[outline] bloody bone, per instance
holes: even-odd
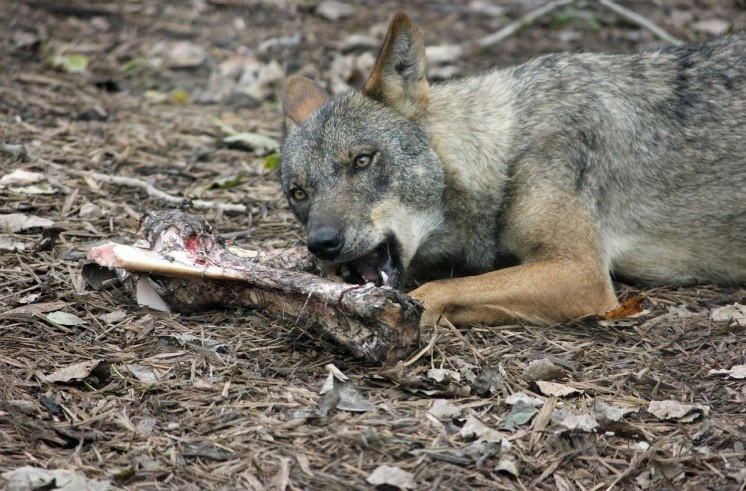
[[[318,270],[311,256],[304,249],[290,249],[278,251],[249,251],[227,246],[215,236],[211,226],[201,217],[175,208],[147,213],[142,222],[141,231],[144,237],[133,246],[110,243],[91,249],[89,260],[106,267],[116,268],[124,284],[140,301],[149,294],[162,303],[162,308],[185,312],[192,312],[216,306],[259,308],[277,318],[291,319],[309,327],[309,332],[333,340],[369,363],[390,363],[400,360],[413,350],[419,338],[419,321],[422,311],[422,305],[393,288],[378,288],[372,285],[357,286],[328,280],[312,274]]]

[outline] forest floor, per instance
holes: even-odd
[[[310,1],[194,0],[186,2],[0,1],[0,177],[15,175],[0,182],[0,473],[9,490],[25,479],[70,481],[70,489],[368,489],[377,482],[409,489],[745,489],[746,399],[746,322],[735,306],[733,322],[713,323],[712,309],[746,302],[746,290],[705,286],[645,288],[617,283],[621,298],[645,296],[643,316],[603,324],[590,320],[548,327],[526,325],[442,327],[422,333],[423,356],[396,370],[365,366],[332,344],[307,335],[301,322],[235,309],[168,315],[140,307],[119,287],[94,292],[80,275],[88,249],[102,241],[134,242],[141,211],[164,203],[136,187],[108,183],[84,171],[138,179],[174,196],[246,205],[246,214],[212,208],[203,212],[213,226],[243,248],[264,249],[303,245],[304,236],[279,190],[267,140],[235,146],[222,141],[232,129],[281,139],[278,95],[286,75],[302,73],[337,93],[365,80],[394,11],[405,10],[420,27],[428,45],[470,41],[495,31],[543,3],[537,0],[471,1],[455,7],[444,1],[370,1],[320,7]],[[497,45],[432,69],[433,79],[463,76],[558,51],[636,51],[662,45],[658,38],[593,1],[580,1],[544,16]],[[700,41],[746,25],[746,8],[731,0],[631,0],[623,3],[681,40]],[[355,411],[331,408],[319,393],[333,363],[357,388]]]

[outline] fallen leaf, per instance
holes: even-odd
[[[44,382],[61,382],[80,381],[91,375],[91,374],[99,365],[104,360],[98,359],[77,363],[58,370],[50,374],[43,377]]]
[[[721,370],[712,369],[708,372],[707,376],[721,375],[726,375],[734,379],[742,379],[746,378],[746,365],[736,365],[729,369],[719,369]]]
[[[367,477],[366,481],[373,486],[386,485],[396,487],[400,489],[414,489],[416,485],[412,474],[397,467],[386,465],[380,465]]]
[[[511,410],[506,417],[504,421],[506,424],[519,425],[528,424],[538,412],[537,408],[522,401],[519,401],[514,404]]]
[[[746,306],[737,303],[721,307],[714,309],[711,313],[711,320],[715,323],[726,323],[730,325],[746,326]]]
[[[514,405],[520,402],[527,404],[534,407],[540,407],[544,405],[544,401],[536,397],[532,397],[521,391],[511,395],[506,398],[504,402],[509,405]]]
[[[138,278],[135,288],[136,292],[135,294],[138,305],[144,306],[163,312],[170,313],[170,307],[157,292],[151,284],[150,278],[146,276]]]
[[[500,433],[496,430],[488,427],[473,415],[470,415],[459,432],[459,435],[466,440],[482,440],[490,442],[503,442],[504,439]]]
[[[556,380],[566,377],[566,372],[547,358],[542,358],[542,359],[531,361],[523,373],[523,376],[526,381],[533,382],[541,380],[547,381],[550,380]]]
[[[519,469],[514,459],[510,458],[504,458],[506,459],[501,459],[495,469],[495,471],[499,471],[506,472],[510,474],[515,477],[519,477]]]
[[[181,69],[198,67],[206,61],[207,57],[207,52],[204,47],[197,44],[186,41],[175,41],[177,42],[155,44],[151,51],[151,56],[165,56],[165,65],[169,68]]]
[[[705,19],[692,23],[690,28],[695,31],[702,32],[712,36],[719,36],[726,32],[730,27],[731,25],[729,21],[721,19]]]
[[[268,151],[276,151],[279,147],[279,142],[276,140],[270,137],[256,133],[248,132],[240,132],[223,138],[223,142],[228,144],[237,143],[245,144],[253,148],[262,148]]]
[[[635,296],[621,303],[619,307],[610,310],[599,316],[602,319],[608,320],[626,318],[642,313],[644,309],[640,306],[645,299],[643,296]]]
[[[598,428],[598,424],[593,415],[587,414],[576,414],[563,410],[556,410],[551,417],[554,424],[555,433],[559,434],[568,433],[588,433],[593,432]]]
[[[5,235],[0,235],[0,252],[20,252],[26,250],[26,244],[22,242],[14,240],[12,237]]]
[[[54,226],[54,221],[45,218],[19,213],[12,213],[10,214],[0,214],[0,231],[11,233],[28,233],[39,230],[43,228]]]
[[[462,410],[457,406],[444,399],[436,399],[428,410],[428,413],[438,419],[451,419],[457,417],[461,414]]]
[[[65,326],[75,326],[83,324],[87,322],[82,319],[76,315],[60,311],[55,311],[57,312],[52,312],[46,315],[46,318],[53,323]]]
[[[9,491],[20,491],[44,489],[52,489],[62,491],[106,491],[112,488],[109,481],[101,481],[90,479],[75,471],[62,469],[56,470],[50,470],[25,466],[5,472],[0,476],[6,480],[5,488]]]
[[[499,368],[487,367],[479,375],[473,385],[473,391],[480,396],[488,396],[500,392],[504,394],[507,391],[504,380]]]
[[[699,418],[708,415],[710,407],[698,404],[686,404],[671,400],[663,400],[661,401],[651,401],[647,410],[659,419],[664,420],[678,420],[685,423],[691,422]]]
[[[82,73],[86,71],[89,61],[87,56],[80,54],[71,54],[67,55],[55,55],[50,58],[51,65],[69,73]]]
[[[351,5],[334,0],[325,0],[318,4],[315,10],[316,15],[330,21],[335,22],[341,19],[353,16],[355,13],[355,7]]]
[[[276,151],[264,157],[264,166],[263,166],[265,170],[271,170],[279,168],[280,164],[280,153]]]
[[[616,422],[621,420],[626,415],[632,413],[639,413],[639,407],[622,407],[608,404],[597,397],[594,401],[594,409],[597,419],[601,419]]]
[[[364,412],[376,410],[376,406],[369,402],[358,390],[353,381],[349,380],[334,364],[329,364],[325,367],[330,371],[320,392],[323,396],[319,402],[318,413],[322,416],[326,416],[331,409],[335,408],[341,410],[353,412]]]
[[[107,324],[113,324],[122,320],[126,317],[127,313],[123,310],[117,310],[100,316],[100,320]]]
[[[21,169],[17,169],[12,172],[3,176],[0,179],[0,185],[10,186],[25,185],[33,184],[42,181],[46,179],[45,175],[41,173],[26,171]]]
[[[457,372],[453,370],[445,369],[429,369],[427,372],[427,376],[431,379],[439,383],[443,383],[458,382],[461,380],[461,375]]]
[[[43,183],[39,184],[35,184],[26,186],[12,187],[8,188],[8,191],[13,194],[22,195],[49,195],[54,194],[58,191],[55,187],[48,183]]]
[[[235,456],[233,453],[210,442],[189,442],[185,444],[181,454],[185,457],[198,457],[210,459],[216,461],[226,461],[231,459]]]
[[[536,381],[537,384],[540,390],[544,395],[558,397],[562,397],[574,394],[582,394],[583,390],[575,388],[565,385],[557,383],[544,381]]]
[[[146,385],[156,385],[160,380],[160,374],[155,371],[152,367],[138,364],[125,364],[123,367],[138,380],[142,382]]]

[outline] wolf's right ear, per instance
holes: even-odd
[[[329,96],[323,88],[313,81],[304,77],[296,76],[292,76],[287,79],[284,88],[282,97],[284,132],[285,134],[296,125],[300,123],[323,105],[328,100]]]
[[[419,31],[406,14],[398,11],[392,19],[382,48],[369,78],[364,87],[365,94],[395,109],[409,119],[417,119],[425,110],[429,97],[429,88],[426,79],[426,63],[424,42]]]

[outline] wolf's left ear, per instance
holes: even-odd
[[[323,105],[328,100],[329,96],[323,88],[311,80],[304,77],[296,76],[292,76],[287,79],[284,88],[282,98],[283,112],[284,132],[287,133],[290,129],[304,120]]]
[[[422,115],[428,103],[429,89],[426,79],[426,63],[424,42],[419,31],[406,14],[398,11],[392,19],[383,46],[364,88],[365,94],[395,109],[409,119],[416,119]]]

